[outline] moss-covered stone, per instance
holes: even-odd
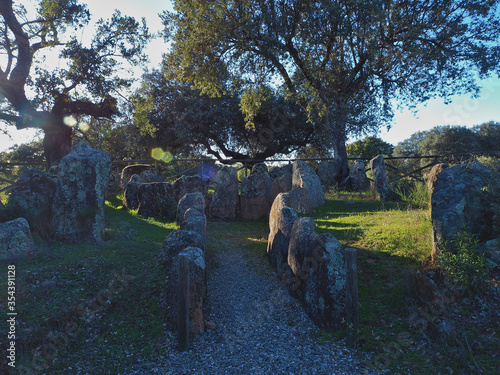
[[[104,238],[105,227],[104,208],[105,195],[111,170],[111,159],[107,153],[87,147],[77,147],[74,151],[64,157],[59,164],[57,179],[58,184],[54,199],[52,223],[54,230],[55,239],[75,243],[98,243]]]

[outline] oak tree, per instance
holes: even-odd
[[[0,120],[15,124],[19,130],[28,127],[41,128],[44,132],[43,142],[47,166],[56,165],[63,156],[71,151],[71,139],[72,129],[78,116],[89,116],[97,118],[110,118],[118,113],[117,94],[119,90],[129,86],[131,81],[123,78],[122,63],[138,64],[146,58],[140,53],[150,37],[144,20],[140,23],[116,10],[111,19],[97,21],[95,32],[90,41],[81,40],[81,34],[75,32],[89,23],[90,15],[85,5],[75,0],[40,0],[35,11],[31,11],[15,0],[0,0],[0,11],[3,21],[0,26]],[[42,61],[51,54],[58,54],[57,64]]]
[[[347,156],[345,143],[347,135],[375,130],[392,119],[393,101],[397,99],[410,106],[436,96],[448,97],[453,94],[479,91],[476,79],[485,77],[497,70],[500,59],[499,37],[498,0],[215,0],[174,0],[174,12],[164,12],[165,37],[172,42],[172,48],[165,62],[166,70],[181,80],[190,82],[204,92],[217,95],[233,87],[253,88],[265,83],[280,85],[308,112],[311,121],[318,121],[323,126],[324,138],[331,140],[331,147],[342,166],[339,181],[348,174]]]

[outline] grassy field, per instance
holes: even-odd
[[[156,257],[164,239],[176,225],[139,217],[135,213],[122,210],[117,200],[106,204],[106,241],[98,246],[38,242],[38,249],[32,258],[16,261],[16,296],[18,316],[17,356],[19,365],[47,367],[50,374],[68,374],[68,369],[99,374],[115,374],[141,361],[155,361],[162,358],[165,341],[160,303],[161,288],[164,277],[157,265]],[[430,254],[431,226],[429,209],[412,209],[401,203],[382,203],[365,194],[328,194],[327,204],[317,209],[311,216],[315,219],[318,232],[330,232],[346,246],[357,248],[360,310],[360,326],[358,350],[372,353],[374,369],[389,369],[391,373],[430,374],[473,373],[481,374],[496,373],[499,331],[498,324],[491,332],[478,325],[456,327],[457,336],[444,339],[433,336],[430,328],[415,330],[415,317],[420,318],[422,307],[414,297],[414,276]],[[267,220],[252,222],[235,222],[224,226],[224,233],[211,233],[207,245],[208,255],[217,251],[217,237],[231,238],[235,244],[244,244],[249,257],[265,258],[268,229]],[[479,314],[477,299],[469,298],[469,304],[452,300],[445,313],[465,316]],[[344,332],[325,332],[317,341],[336,340],[344,336]],[[2,277],[0,293],[1,304],[6,305],[6,280]],[[474,348],[475,337],[484,337],[481,345]],[[7,347],[6,335],[1,335],[1,347]],[[434,315],[432,323],[443,318],[444,314]],[[6,274],[8,262],[2,262],[2,268]],[[5,320],[2,324],[2,332],[8,332]],[[210,228],[219,228],[215,222]]]

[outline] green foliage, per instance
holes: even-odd
[[[309,120],[330,143],[342,164],[343,174],[347,173],[346,136],[353,134],[360,135],[369,133],[392,120],[392,100],[396,97],[405,100],[410,106],[438,95],[446,97],[459,92],[478,92],[477,78],[486,76],[498,67],[499,58],[496,43],[498,32],[497,0],[486,2],[479,0],[465,2],[457,0],[409,1],[361,0],[342,2],[322,1],[235,1],[175,0],[174,5],[175,13],[164,12],[165,37],[172,42],[172,49],[165,57],[165,68],[173,77],[190,83],[205,93],[220,95],[233,88],[252,87],[277,82],[282,84],[283,90],[307,112]]]
[[[401,201],[407,203],[410,207],[415,208],[425,208],[429,207],[430,203],[430,198],[428,189],[426,184],[415,180],[405,179],[399,179],[395,184],[393,188],[394,193],[396,194]]]
[[[444,246],[437,259],[444,271],[452,281],[469,291],[478,291],[483,287],[488,277],[488,272],[486,259],[483,254],[479,253],[476,249],[478,241],[476,236],[465,231],[457,233],[454,243],[457,252],[453,252]]]
[[[157,70],[145,75],[143,85],[133,96],[135,124],[140,132],[137,142],[150,148],[161,147],[175,154],[192,154],[205,152],[218,158],[228,158],[243,159],[252,158],[263,159],[278,154],[286,154],[307,143],[313,130],[307,123],[305,112],[291,101],[285,99],[283,95],[268,88],[261,88],[262,92],[256,96],[261,100],[255,100],[254,92],[248,89],[242,93],[225,94],[218,97],[212,97],[194,89],[192,85],[174,80],[167,80],[164,74]]]
[[[347,145],[346,144],[347,154],[349,157],[365,159],[371,159],[379,155],[392,156],[394,146],[386,142],[379,138],[375,137],[366,137],[357,141]]]

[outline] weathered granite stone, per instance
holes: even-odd
[[[271,197],[273,201],[275,201],[274,200],[278,194],[288,192],[292,190],[292,182],[293,178],[291,173],[285,173],[280,175],[273,180],[272,179],[271,188]]]
[[[20,177],[15,183],[12,189],[7,206],[10,213],[17,217],[24,217],[30,224],[31,229],[43,237],[50,237],[52,233],[52,207],[57,185],[57,178],[51,176],[47,173],[34,168],[28,168],[23,171]]]
[[[201,212],[205,212],[205,200],[202,192],[195,192],[193,193],[188,193],[183,196],[178,202],[176,219],[177,225],[182,226],[185,224],[184,219],[185,212],[190,208],[194,208]]]
[[[149,170],[142,171],[139,175],[142,182],[143,183],[163,182],[167,182],[165,178],[154,173]]]
[[[430,171],[425,177],[425,181],[426,181],[429,194],[431,196],[435,186],[438,176],[444,169],[449,167],[449,165],[444,163],[440,163],[433,166],[433,167]]]
[[[52,223],[55,239],[75,243],[97,243],[103,239],[105,230],[104,215],[104,195],[107,188],[109,176],[111,171],[111,160],[107,153],[80,145],[73,151],[61,159],[58,169],[58,184],[54,198]]]
[[[179,254],[184,254],[188,256],[189,262],[189,311],[190,333],[198,334],[205,331],[205,327],[203,311],[203,306],[207,295],[206,274],[206,267],[204,253],[200,248],[194,247],[187,247]],[[178,281],[173,279],[171,284],[166,287],[173,290],[177,290]],[[172,279],[176,278],[177,275],[174,271]],[[174,311],[178,311],[176,307]]]
[[[206,227],[207,223],[206,216],[203,212],[196,208],[192,207],[187,209],[184,214],[183,223],[180,228],[184,230],[194,231],[200,234],[204,239],[206,236]]]
[[[281,176],[286,174],[291,175],[293,174],[293,164],[290,163],[279,167],[272,167],[269,171],[270,176],[272,180],[273,180]]]
[[[345,318],[345,301],[346,269],[342,245],[334,236],[328,233],[324,233],[317,236],[311,243],[306,252],[302,266],[302,270],[307,276],[304,281],[304,306],[306,311],[311,317],[316,324],[325,329],[340,329]]]
[[[0,223],[0,260],[13,260],[25,257],[31,253],[32,253],[35,248],[35,244],[32,238],[28,222],[25,218],[19,218],[14,220],[3,223]]]
[[[208,181],[197,175],[195,176],[183,176],[176,180],[173,184],[174,190],[174,194],[177,201],[178,201],[186,194],[199,192],[203,194],[203,198],[206,199],[208,192]]]
[[[275,199],[271,208],[269,219],[269,223],[270,231],[268,239],[267,255],[272,266],[282,273],[284,264],[287,264],[288,258],[288,248],[293,224],[298,218],[297,213],[292,208],[287,207],[286,200],[283,193],[280,193]]]
[[[311,196],[305,188],[297,187],[288,193],[284,193],[284,197],[287,203],[287,206],[293,208],[297,212],[302,214],[309,213],[313,208],[311,201]]]
[[[201,288],[198,283],[192,284],[197,287],[198,291],[192,294],[199,296],[201,291],[203,299],[206,297],[206,284],[204,254],[205,245],[204,240],[198,233],[192,231],[182,230],[173,230],[166,238],[159,252],[158,259],[166,277],[164,294],[165,296],[165,310],[166,322],[169,328],[175,329],[177,322],[178,279],[178,254],[188,249],[193,249],[189,251],[190,261],[190,282],[192,277],[203,280]],[[199,302],[199,298],[194,298],[190,308],[193,307],[193,313],[199,314],[195,312]],[[199,321],[191,328],[199,330]]]
[[[125,167],[122,171],[121,173],[121,177],[120,186],[122,190],[125,189],[126,184],[130,181],[130,179],[133,175],[137,174],[139,175],[145,171],[147,171],[151,173],[154,173],[154,167],[150,165],[144,164],[133,164],[135,165],[130,165]]]
[[[328,187],[337,185],[337,179],[340,173],[341,169],[341,162],[337,159],[332,160],[320,161],[318,169],[318,176],[322,184]]]
[[[209,218],[216,220],[234,220],[236,213],[236,209],[238,201],[238,185],[237,172],[235,168],[225,166],[220,170],[218,171],[213,180],[214,185],[214,193],[210,202],[209,211]]]
[[[242,218],[247,219],[256,219],[263,218],[268,216],[271,203],[271,179],[267,171],[267,166],[263,163],[258,163],[253,168],[249,176],[243,178],[241,185],[241,193],[240,197],[241,213]]]
[[[365,166],[362,160],[355,160],[350,170],[349,175],[343,183],[343,186],[352,191],[359,192],[364,192],[370,190],[370,182],[366,175]]]
[[[370,167],[373,173],[374,177],[374,181],[373,183],[375,192],[378,198],[382,200],[387,200],[389,196],[390,192],[389,184],[386,173],[385,168],[385,164],[383,156],[379,155],[370,161]]]
[[[173,259],[184,249],[191,246],[201,248],[204,252],[205,248],[205,242],[203,237],[197,232],[185,230],[174,230],[165,239],[160,249],[158,259],[161,264],[166,267],[167,271],[171,269]]]
[[[309,195],[311,206],[311,210],[325,203],[324,194],[321,182],[318,176],[305,162],[301,161],[295,161],[293,165],[293,188],[300,187],[305,188]]]
[[[302,268],[309,246],[316,237],[315,226],[314,220],[308,217],[304,217],[294,221],[292,228],[289,244],[288,253],[288,264],[296,276],[303,278],[304,272]]]
[[[139,201],[138,214],[147,217],[161,217],[170,220],[175,220],[176,215],[177,203],[174,197],[172,184],[165,182],[154,182],[152,183],[144,183],[139,186],[137,196]]]
[[[138,193],[139,187],[141,183],[140,175],[136,174],[131,177],[129,182],[126,184],[123,196],[123,207],[124,207],[130,210],[134,210],[138,209],[139,205]]]
[[[431,199],[431,212],[433,236],[433,246],[432,255],[433,259],[440,251],[443,245],[447,246],[451,251],[455,251],[454,239],[460,231],[466,230],[470,233],[477,235],[480,241],[486,241],[492,239],[497,235],[493,227],[494,205],[499,198],[494,193],[498,186],[497,176],[494,172],[478,162],[474,163],[458,165],[444,169],[437,177]]]

